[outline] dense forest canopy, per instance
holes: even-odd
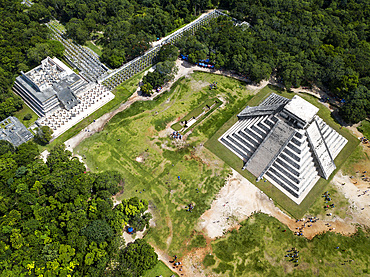
[[[368,0],[332,1],[312,0],[304,1],[262,0],[220,1],[210,0],[154,1],[140,0],[108,0],[102,1],[38,0],[30,7],[26,7],[16,0],[4,0],[0,5],[0,35],[2,39],[0,45],[0,119],[7,117],[22,107],[22,101],[9,91],[14,79],[21,70],[26,71],[38,64],[46,55],[62,56],[64,48],[59,43],[48,39],[49,30],[42,23],[54,17],[61,21],[66,27],[68,36],[81,44],[97,37],[103,48],[102,61],[115,68],[140,55],[150,47],[149,42],[163,36],[194,19],[201,11],[218,6],[227,9],[233,17],[251,24],[249,28],[245,25],[237,27],[225,19],[219,19],[209,26],[204,26],[196,36],[181,40],[178,45],[184,54],[189,54],[189,60],[194,62],[209,57],[219,67],[236,70],[257,82],[274,74],[288,89],[292,87],[316,85],[329,90],[345,102],[340,111],[346,122],[357,122],[366,117],[370,111],[369,97],[370,71],[369,20],[370,10]]]
[[[26,72],[39,64],[42,59],[48,55],[53,56],[61,57],[65,48],[59,42],[48,39],[49,30],[46,26],[39,23],[39,19],[44,17],[43,15],[33,12],[37,5],[28,9],[18,1],[14,0],[5,0],[0,2],[0,121],[11,115],[16,111],[22,108],[22,100],[10,91],[13,84],[15,77],[19,75],[21,71]]]
[[[58,146],[51,151],[46,163],[37,158],[39,154],[37,146],[32,142],[24,143],[16,149],[6,141],[0,141],[0,276],[137,276],[131,272],[142,273],[157,264],[157,256],[152,247],[140,239],[126,248],[121,237],[123,229],[130,221],[132,225],[146,223],[148,216],[143,214],[148,208],[147,201],[136,198],[126,199],[114,207],[111,196],[121,189],[122,177],[116,172],[93,173],[87,172],[85,166],[75,158],[71,158],[71,153],[64,150],[64,146]],[[137,256],[141,256],[142,263],[137,263]]]
[[[358,122],[370,114],[370,49],[369,26],[370,6],[368,0],[358,1],[293,1],[279,0],[267,1],[244,0],[240,1],[221,1],[222,5],[230,11],[232,16],[252,24],[249,28],[245,25],[235,26],[226,18],[219,18],[208,26],[204,26],[195,36],[189,36],[177,43],[183,54],[189,55],[189,61],[196,62],[209,56],[216,66],[235,70],[248,76],[253,81],[258,82],[269,77],[273,73],[286,88],[315,85],[326,88],[340,99],[344,99],[345,103],[340,111],[343,118],[350,123]]]
[[[339,112],[347,122],[358,122],[370,114],[370,6],[368,0],[348,0],[334,1],[312,0],[305,1],[281,0],[182,0],[178,1],[170,0],[38,0],[30,7],[21,4],[19,0],[2,0],[0,4],[0,121],[22,108],[22,100],[10,91],[14,79],[22,71],[27,71],[39,64],[47,55],[62,57],[64,49],[60,43],[49,39],[49,30],[43,23],[55,17],[66,26],[68,36],[82,44],[96,36],[101,36],[100,41],[103,47],[102,61],[113,67],[117,67],[147,50],[150,42],[193,20],[203,10],[217,6],[227,9],[233,17],[252,24],[236,26],[228,18],[220,17],[198,31],[195,36],[188,36],[179,41],[177,47],[194,63],[207,58],[218,68],[232,69],[248,76],[252,81],[259,82],[273,74],[286,88],[315,85],[327,89],[344,102]],[[128,224],[141,231],[148,223],[148,202],[136,198],[126,199],[114,207],[111,196],[121,189],[118,184],[123,184],[122,177],[116,172],[92,173],[86,171],[86,167],[61,146],[53,148],[45,163],[39,159],[39,149],[32,141],[15,148],[4,140],[0,142],[0,276],[134,276],[142,274],[157,263],[157,256],[152,248],[142,239],[125,247],[121,237],[122,230]],[[160,52],[159,67],[145,78],[148,92],[172,77],[177,48],[168,45]]]
[[[67,0],[56,1],[52,0],[39,0],[40,4],[50,10],[52,15],[66,25],[67,34],[77,42],[83,44],[93,36],[102,33],[103,35],[100,41],[103,47],[102,61],[113,67],[118,67],[124,63],[140,55],[149,48],[149,42],[166,35],[175,29],[191,21],[206,8],[213,8],[212,1],[198,0],[183,0],[179,1],[155,0],[151,1],[143,0],[132,1],[124,0],[79,0],[81,1]]]
[[[54,56],[61,57],[65,49],[58,41],[49,40],[49,29],[43,24],[53,18],[60,20],[66,27],[67,35],[81,45],[90,40],[100,36],[99,42],[103,48],[102,61],[113,68],[120,66],[124,63],[140,55],[150,47],[149,42],[166,35],[170,32],[194,19],[206,8],[212,8],[214,3],[209,0],[156,1],[103,0],[105,1],[89,0],[72,1],[68,0],[35,0],[30,8],[22,4],[20,0],[5,0],[0,2],[0,121],[22,108],[22,102],[20,98],[10,92],[15,78],[22,71],[26,72],[39,64],[41,60],[47,56]]]

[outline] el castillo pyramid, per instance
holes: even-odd
[[[336,167],[334,163],[335,158],[346,144],[347,140],[324,122],[320,117],[316,115],[319,109],[305,100],[298,96],[294,96],[291,100],[276,94],[272,93],[259,106],[251,107],[247,106],[238,116],[238,121],[220,137],[219,141],[245,162],[243,167],[254,175],[258,181],[264,178],[274,185],[298,204],[302,202],[304,198],[321,176],[327,180]]]

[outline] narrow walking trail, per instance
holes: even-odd
[[[191,75],[195,71],[199,71],[222,75],[225,76],[234,78],[243,81],[247,82],[248,80],[244,77],[230,71],[216,70],[205,68],[200,67],[189,63],[185,61],[178,59],[176,62],[176,66],[178,67],[178,71],[174,79],[166,84],[160,92],[154,94],[149,97],[141,96],[139,95],[140,89],[139,85],[136,91],[127,101],[123,103],[115,110],[107,113],[97,119],[82,130],[78,134],[71,138],[65,141],[66,149],[72,152],[83,140],[102,130],[107,122],[108,122],[118,113],[130,107],[134,103],[138,101],[152,101],[156,97],[161,94],[170,89],[173,84],[182,77]],[[262,86],[255,87],[261,89],[269,83],[267,82],[262,82]]]

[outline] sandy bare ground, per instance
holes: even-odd
[[[137,239],[142,239],[144,236],[145,230],[146,232],[146,226],[143,231],[137,232],[134,234],[130,234],[125,231],[123,232],[122,237],[124,238],[125,242],[126,245],[133,242]]]
[[[309,239],[312,239],[317,234],[328,231],[332,231],[346,234],[355,232],[355,227],[353,224],[357,222],[370,225],[368,211],[359,209],[353,209],[354,218],[341,219],[336,217],[330,220],[318,220],[310,226],[303,227],[305,221],[301,221],[297,222],[275,206],[272,200],[260,190],[237,172],[234,169],[232,176],[227,180],[225,185],[220,191],[216,199],[211,205],[211,209],[205,212],[200,218],[198,228],[204,231],[209,238],[214,239],[223,236],[227,231],[238,227],[240,222],[246,219],[255,212],[262,212],[273,216],[286,225],[291,230],[295,232],[302,227],[303,235]],[[335,179],[335,184],[343,181]],[[352,199],[354,194],[346,194]],[[327,223],[331,224],[330,228],[325,225]],[[367,217],[367,221],[362,220]],[[362,207],[363,203],[358,205]]]
[[[199,219],[197,228],[205,234],[207,239],[213,240],[223,236],[227,232],[233,229],[240,227],[239,222],[243,221],[256,212],[262,212],[270,215],[276,218],[294,232],[301,231],[306,238],[311,239],[316,235],[328,231],[340,233],[344,235],[348,235],[353,234],[356,230],[356,224],[370,226],[370,189],[364,186],[360,189],[351,182],[349,176],[343,176],[340,171],[335,177],[333,181],[349,200],[352,208],[350,214],[344,219],[336,217],[329,219],[318,219],[315,223],[308,222],[306,217],[297,221],[286,214],[274,205],[273,201],[260,190],[237,172],[232,169],[232,174],[226,181],[225,185],[220,191],[210,208]],[[183,276],[206,276],[203,270],[202,262],[205,256],[212,251],[210,245],[205,248],[196,249],[189,253],[183,258],[187,274]]]
[[[363,225],[370,226],[370,183],[364,183],[366,182],[354,184],[351,178],[342,174],[342,172],[338,172],[333,179],[333,182],[349,201],[351,210],[348,215],[352,217],[354,223],[358,223]]]
[[[370,197],[369,194],[360,196],[366,189],[355,186],[348,177],[342,176],[341,173],[333,178],[335,183],[349,200],[352,204],[351,216],[344,219],[338,218],[334,218],[329,221],[319,220],[310,226],[304,226],[302,221],[297,222],[277,208],[272,201],[256,187],[234,170],[232,176],[227,180],[225,185],[220,191],[210,210],[206,211],[201,217],[198,224],[197,229],[202,230],[211,240],[224,235],[227,231],[240,226],[239,223],[247,218],[255,212],[262,212],[275,217],[280,221],[288,226],[289,229],[295,232],[299,228],[303,228],[303,235],[309,239],[313,238],[316,234],[328,231],[339,232],[345,234],[349,234],[355,232],[355,228],[354,223],[361,223],[370,226],[370,221],[369,206],[365,206],[366,200],[369,204]],[[179,59],[175,62],[179,69],[173,81],[168,83],[158,94],[152,95],[152,97],[144,97],[138,95],[139,88],[131,97],[116,110],[106,114],[96,120],[74,137],[65,142],[67,149],[71,151],[86,138],[103,129],[105,125],[113,116],[127,108],[136,101],[151,100],[157,95],[169,89],[175,81],[184,76],[187,77],[196,70],[206,72],[228,76],[243,81],[249,81],[241,76],[232,72],[223,71],[210,69],[192,65]],[[201,266],[201,261],[209,248],[195,250],[199,252],[190,253],[183,258],[184,267],[182,272],[173,269],[172,258],[167,255],[166,252],[159,249],[155,249],[160,259],[172,270],[185,276],[204,276]],[[270,80],[266,80],[257,85],[248,85],[247,88],[255,93],[270,83],[275,84]],[[302,89],[296,91],[311,93],[321,97],[326,95],[322,91]],[[343,187],[342,183],[349,183]],[[325,224],[331,224],[330,228]],[[128,237],[126,241],[131,241]]]
[[[44,151],[40,153],[40,157],[44,162],[45,164],[47,162],[47,158],[49,154],[49,151],[48,150],[44,150]]]

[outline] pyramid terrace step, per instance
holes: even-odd
[[[231,136],[238,141],[244,145],[249,151],[253,153],[256,149],[256,146],[255,146],[248,141],[244,139],[236,133],[228,135]]]

